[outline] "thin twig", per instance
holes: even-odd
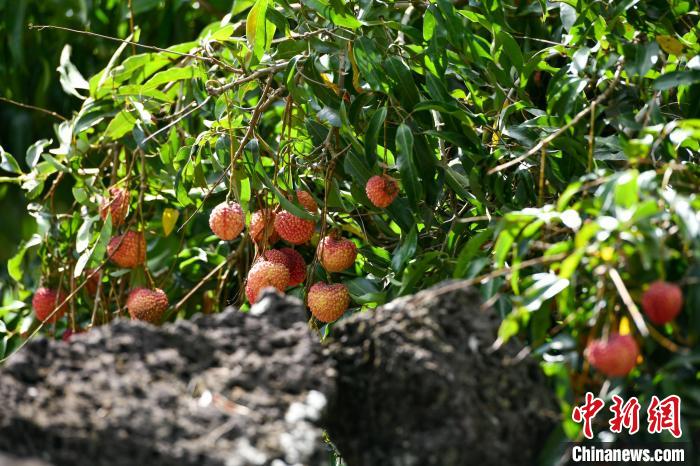
[[[39,25],[29,24],[27,28],[40,30],[47,29],[54,29],[91,36],[127,44],[144,49],[181,56],[188,57],[198,60],[217,64],[230,70],[231,67],[214,58],[198,55],[170,50],[154,46],[143,44],[129,40],[122,39],[93,32],[52,25]]]
[[[24,108],[41,112],[47,114],[63,121],[67,121],[67,118],[55,112],[39,107],[15,101],[4,97],[0,97],[0,101],[1,101]]]
[[[649,335],[649,330],[641,313],[631,297],[618,271],[611,267],[608,272],[624,304],[625,304],[641,335],[645,337]]]
[[[242,77],[236,80],[226,84],[218,86],[211,85],[210,83],[217,81],[209,81],[206,86],[208,93],[212,96],[217,96],[227,91],[240,85],[257,79],[268,74],[273,74],[281,69],[285,68],[289,64],[289,60],[284,62],[278,63],[265,68],[259,69],[247,76]]]

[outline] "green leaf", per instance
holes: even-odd
[[[40,157],[44,149],[52,143],[52,140],[47,139],[43,139],[38,141],[33,144],[27,149],[25,161],[30,168],[34,168],[39,160]]]
[[[89,244],[91,237],[91,227],[95,220],[95,217],[85,217],[83,222],[78,230],[76,238],[76,252],[81,253],[86,250]]]
[[[512,66],[517,70],[522,70],[524,61],[522,52],[518,44],[510,34],[504,30],[500,30],[497,35],[497,40],[500,44],[508,57]]]
[[[22,172],[20,167],[16,160],[12,155],[8,153],[0,145],[0,169],[4,170],[11,173],[17,174],[21,174]]]
[[[532,312],[538,310],[544,302],[555,296],[569,286],[569,280],[561,278],[552,273],[537,273],[531,277],[536,281],[524,292],[524,308],[528,311]]]
[[[246,37],[255,57],[260,60],[264,54],[269,48],[272,42],[276,28],[275,24],[267,19],[267,11],[270,0],[256,0],[255,4],[249,12],[246,22]]]
[[[352,46],[355,59],[361,74],[373,91],[389,92],[389,87],[384,77],[384,72],[382,69],[382,64],[383,58],[378,49],[374,41],[369,38],[362,36],[354,41]]]
[[[385,119],[387,114],[387,107],[381,107],[376,110],[372,116],[365,134],[364,147],[366,159],[372,167],[376,163],[377,155],[377,148],[379,141],[380,134],[383,128]]]
[[[65,92],[81,99],[86,98],[80,94],[76,89],[89,89],[89,83],[84,78],[75,65],[70,61],[71,49],[70,45],[66,44],[63,49],[60,58],[60,63],[58,69],[61,86]]]
[[[364,277],[358,277],[353,279],[343,281],[347,288],[354,302],[361,304],[365,304],[382,305],[386,300],[386,293],[382,293],[376,282],[370,280]]]
[[[344,2],[337,1],[317,0],[302,0],[302,4],[311,8],[317,12],[323,17],[330,20],[335,25],[352,29],[356,29],[363,25],[354,15],[347,11]]]
[[[103,261],[105,257],[108,243],[112,235],[112,226],[111,215],[108,215],[101,229],[97,239],[93,247],[81,255],[76,263],[74,271],[74,277],[78,277],[82,274],[85,267],[89,262],[94,267],[98,267]]]
[[[34,234],[29,240],[21,244],[13,257],[8,260],[7,265],[8,274],[17,282],[21,282],[24,273],[23,262],[24,257],[28,249],[29,249],[42,243],[42,237],[38,234]]]
[[[493,233],[490,227],[472,236],[459,253],[453,274],[453,278],[464,278],[472,260],[479,252],[482,246],[491,238]]]
[[[662,91],[680,86],[693,84],[699,82],[700,82],[700,70],[689,70],[687,71],[676,71],[664,74],[659,77],[655,80],[653,85],[654,89]]]
[[[287,199],[272,182],[264,171],[265,170],[257,170],[256,173],[260,174],[261,181],[273,192],[284,209],[296,216],[307,220],[316,221],[317,217],[301,207]]]
[[[656,40],[645,44],[629,44],[624,47],[625,63],[625,68],[629,76],[645,76],[657,62],[660,49]]]
[[[206,75],[198,65],[191,65],[190,66],[178,67],[174,67],[157,73],[142,86],[143,91],[149,91],[155,89],[163,84],[176,82],[176,81],[192,79],[206,79]]]
[[[234,0],[231,10],[231,16],[235,16],[239,14],[249,8],[255,4],[255,0]]]
[[[397,130],[396,139],[396,145],[398,153],[398,165],[401,176],[402,185],[413,208],[417,209],[418,205],[422,198],[422,192],[418,172],[414,160],[413,147],[414,139],[410,127],[405,124],[401,124]]]
[[[109,123],[103,135],[107,139],[116,140],[124,136],[132,130],[137,120],[130,112],[123,110],[118,113]]]
[[[411,228],[406,236],[405,235],[400,244],[394,252],[391,263],[393,269],[396,273],[400,272],[406,262],[414,257],[417,249],[417,228]]]

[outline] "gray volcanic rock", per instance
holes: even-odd
[[[270,293],[247,314],[233,310],[156,327],[138,322],[121,321],[75,337],[70,343],[40,339],[29,343],[0,372],[0,451],[17,456],[38,458],[59,466],[183,465],[240,466],[328,465],[332,453],[324,441],[324,427],[348,466],[365,465],[530,465],[552,426],[557,406],[534,360],[512,365],[505,362],[519,350],[513,342],[495,353],[490,350],[500,321],[492,310],[481,311],[477,291],[455,287],[449,293],[437,287],[390,303],[379,309],[349,316],[335,325],[330,343],[323,348],[317,335],[308,330],[306,310],[298,300]]]
[[[511,362],[520,349],[514,342],[495,352],[491,350],[501,320],[492,309],[480,310],[480,298],[476,289],[466,289],[446,283],[412,296],[396,300],[370,313],[361,313],[340,322],[334,330],[336,337],[328,349],[329,356],[334,358],[339,376],[336,391],[324,420],[331,438],[351,466],[370,465],[395,466],[531,465],[558,417],[558,408],[536,362],[528,359],[518,364]],[[442,286],[453,287],[443,294]]]
[[[235,310],[160,327],[124,320],[79,336],[68,344],[42,339],[32,342],[12,359],[0,374],[0,450],[17,455],[44,458],[58,465],[124,466],[143,465],[178,465],[247,466],[252,465],[321,464],[327,457],[320,429],[314,425],[333,390],[334,370],[324,360],[317,337],[308,331],[305,310],[299,301],[271,294],[252,311],[265,310],[263,315],[248,315]]]

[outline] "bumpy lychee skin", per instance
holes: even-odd
[[[323,282],[316,282],[309,290],[307,300],[308,305],[314,317],[322,322],[329,323],[334,321],[341,317],[347,309],[350,302],[350,298],[348,290],[346,286],[342,284],[327,284]]]
[[[296,190],[296,195],[299,202],[304,208],[310,212],[314,213],[318,211],[318,206],[311,194],[306,191],[300,190]]]
[[[304,259],[298,251],[287,247],[279,250],[284,253],[288,260],[287,265],[290,275],[289,287],[297,286],[305,281],[306,275],[306,264]]]
[[[399,191],[398,185],[394,179],[386,175],[374,175],[368,181],[365,190],[368,198],[376,207],[385,208],[391,204],[397,196]]]
[[[621,335],[614,333],[609,336],[608,340],[594,340],[589,343],[586,349],[585,354],[590,364],[602,373],[611,377],[620,377],[625,376],[635,367],[639,353],[639,348],[634,338],[630,335]]]
[[[67,296],[66,292],[53,290],[45,287],[41,287],[35,292],[32,303],[37,319],[43,322],[54,323],[64,315],[68,307],[67,304],[60,305],[66,300]],[[53,311],[59,306],[57,311]]]
[[[112,238],[109,243],[107,249],[109,259],[121,268],[134,268],[145,262],[146,256],[146,244],[144,236],[141,232],[128,231],[124,234]]]
[[[100,217],[104,220],[106,220],[108,213],[111,213],[112,226],[120,226],[126,218],[129,208],[130,194],[127,189],[113,186],[109,188],[108,192],[109,192],[108,196],[103,198],[100,207]]]
[[[126,306],[130,315],[132,320],[139,320],[155,324],[159,324],[163,316],[169,305],[168,297],[163,290],[157,288],[153,290],[141,287],[132,290],[127,299]]]
[[[238,203],[228,202],[223,202],[215,207],[210,214],[209,225],[213,233],[222,240],[229,241],[234,239],[240,235],[244,228],[245,222],[245,217],[242,208]]]
[[[289,269],[289,262],[288,258],[284,253],[277,249],[270,249],[263,252],[262,255],[263,259],[271,262],[283,265]]]
[[[265,237],[267,237],[266,245],[272,245],[279,241],[279,235],[274,228],[274,220],[276,216],[272,210],[267,209],[263,210],[258,210],[252,214],[249,229],[252,240],[257,244],[261,246],[265,243]]]
[[[642,307],[649,320],[655,324],[661,325],[671,321],[676,318],[681,311],[683,306],[683,295],[680,287],[674,284],[662,281],[653,282],[642,297]]]
[[[319,243],[317,249],[317,254],[320,262],[326,271],[331,272],[340,272],[350,267],[354,264],[357,254],[357,250],[355,244],[350,240],[342,238],[337,238],[333,236],[325,236]]]
[[[260,260],[253,265],[248,274],[245,290],[248,301],[252,304],[256,302],[262,290],[268,287],[273,287],[283,293],[287,287],[289,282],[289,270],[282,264],[273,262],[266,260]]]
[[[281,211],[276,216],[274,224],[275,229],[281,238],[292,244],[299,245],[303,244],[309,241],[313,235],[316,224],[312,221],[303,219],[292,214],[287,211]]]

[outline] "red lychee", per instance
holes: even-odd
[[[304,281],[306,274],[306,265],[302,256],[295,250],[291,248],[283,248],[279,250],[273,249],[265,251],[262,255],[265,260],[283,265],[286,267],[289,273],[289,280],[288,287],[296,286]]]
[[[109,212],[111,216],[112,225],[116,227],[120,226],[126,218],[129,209],[130,193],[127,189],[114,186],[109,188],[108,192],[109,192],[108,196],[103,198],[100,207],[100,217],[105,221]]]
[[[267,260],[259,260],[253,265],[248,274],[245,290],[248,301],[252,304],[256,302],[261,290],[267,287],[273,287],[283,293],[287,287],[289,282],[289,272],[285,265],[279,263],[275,263]]]
[[[589,343],[585,351],[586,356],[591,365],[604,374],[611,377],[621,377],[626,375],[635,367],[639,353],[639,348],[636,341],[631,335],[621,335],[614,333],[606,340],[594,340]]]
[[[271,262],[283,265],[289,269],[289,262],[288,258],[284,253],[277,249],[270,249],[263,252],[262,255],[263,259]]]
[[[292,244],[298,245],[303,244],[309,241],[313,235],[316,224],[312,221],[303,219],[292,214],[287,211],[281,211],[276,216],[274,223],[274,228],[282,239]]]
[[[326,271],[331,272],[340,272],[350,267],[354,264],[357,254],[357,250],[355,244],[350,240],[336,237],[331,235],[323,238],[319,243],[317,249],[317,254],[320,262]]]
[[[642,307],[649,320],[655,324],[661,325],[671,321],[680,313],[683,305],[683,295],[680,287],[674,284],[662,281],[653,282],[642,297]]]
[[[291,248],[287,247],[279,250],[286,255],[288,260],[287,267],[290,274],[289,287],[297,286],[305,280],[306,276],[306,264],[304,259],[299,252]]]
[[[307,302],[311,311],[315,318],[322,322],[330,323],[336,320],[342,316],[349,306],[350,298],[348,290],[346,286],[342,284],[327,284],[323,282],[316,282],[309,290],[307,298]]]
[[[120,267],[125,268],[134,268],[145,262],[146,256],[146,242],[144,236],[141,232],[127,231],[125,234],[114,237],[110,240],[107,249],[110,260]]]
[[[385,208],[391,204],[397,196],[399,191],[398,185],[394,179],[386,175],[374,175],[368,181],[365,190],[368,198],[376,207]]]
[[[249,230],[252,240],[257,244],[261,246],[266,242],[264,240],[267,236],[267,245],[270,246],[279,241],[279,235],[274,228],[275,213],[272,210],[266,209],[256,211],[252,214],[250,224]]]
[[[127,299],[126,306],[130,315],[132,320],[140,320],[156,324],[160,323],[165,312],[169,305],[168,297],[163,290],[157,288],[153,290],[141,287],[132,290]]]
[[[318,206],[311,194],[306,191],[300,190],[296,190],[296,195],[299,202],[307,211],[314,213],[318,211]]]
[[[223,202],[215,207],[210,214],[209,225],[213,233],[219,238],[223,240],[228,241],[235,239],[243,230],[245,223],[245,217],[242,208],[238,203],[230,202]]]
[[[32,302],[36,317],[43,322],[54,323],[63,316],[68,308],[67,303],[63,304],[68,295],[62,291],[58,291],[44,287],[40,287],[35,293]],[[58,308],[58,310],[53,311]]]

